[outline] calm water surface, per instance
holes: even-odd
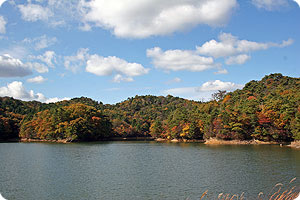
[[[214,197],[221,192],[232,193],[238,193],[245,192],[248,198],[255,198],[260,191],[268,193],[276,183],[281,182],[287,185],[290,180],[295,177],[300,178],[300,150],[295,150],[288,148],[271,145],[259,146],[207,146],[203,144],[187,144],[183,143],[177,144],[149,142],[107,142],[103,143],[56,144],[40,143],[0,143],[0,192],[7,200],[22,199],[35,199],[39,200],[58,199],[62,200],[67,199],[73,200],[98,199],[198,199],[205,190],[209,190],[209,196]],[[299,179],[295,184],[299,185]]]

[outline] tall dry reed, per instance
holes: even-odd
[[[288,187],[285,190],[282,183],[279,183],[274,186],[268,195],[264,195],[264,193],[260,192],[257,197],[257,200],[294,200],[298,198],[299,200],[300,198],[300,186],[293,186],[292,184],[295,182],[296,178],[293,178],[289,183]],[[220,193],[216,199],[219,200],[245,200],[247,199],[244,194],[245,193],[237,194],[228,194]],[[208,190],[206,190],[199,199],[202,200],[209,199],[207,195],[208,194]]]

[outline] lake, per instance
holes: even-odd
[[[170,199],[198,199],[205,190],[209,190],[209,196],[213,199],[220,193],[240,193],[245,192],[245,196],[253,199],[260,192],[268,193],[276,183],[280,182],[286,185],[294,177],[300,178],[300,150],[292,149],[275,145],[223,146],[208,146],[198,143],[175,143],[141,142],[125,142],[80,143],[68,144],[42,143],[0,143],[0,192],[7,200],[20,199],[33,199],[40,200],[61,199],[79,200],[90,199]],[[299,181],[293,183],[299,186]]]

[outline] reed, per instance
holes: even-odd
[[[257,197],[257,200],[293,200],[298,199],[300,200],[300,186],[293,186],[292,184],[295,182],[296,178],[293,178],[289,183],[288,187],[284,190],[284,185],[281,183],[276,184],[269,193],[268,195],[263,194],[265,193],[260,192]],[[216,199],[219,200],[245,200],[248,198],[246,198],[244,193],[238,194],[237,194],[220,193]],[[208,190],[206,190],[199,199],[202,200],[209,199],[207,195],[208,194]]]

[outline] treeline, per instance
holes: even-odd
[[[98,140],[114,137],[144,137],[151,136],[156,138],[179,139],[204,139],[214,137],[226,140],[238,139],[243,140],[257,139],[267,141],[291,141],[300,139],[300,78],[293,78],[276,74],[271,74],[258,81],[252,81],[246,84],[243,89],[228,93],[220,91],[213,95],[213,100],[206,102],[193,101],[171,96],[137,96],[113,105],[106,105],[88,98],[83,97],[57,103],[45,104],[36,101],[26,102],[6,97],[0,99],[0,139],[4,140],[16,137],[49,140],[56,140],[63,139],[71,141]]]

